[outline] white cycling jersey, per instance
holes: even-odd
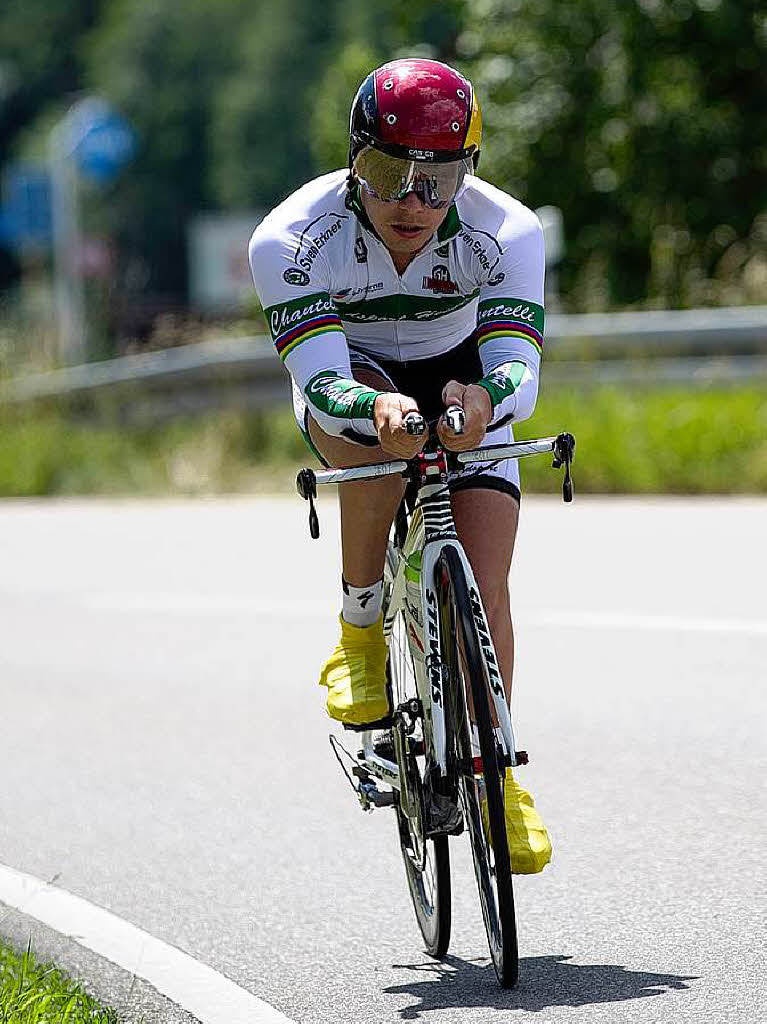
[[[367,217],[355,189],[347,186],[348,171],[340,170],[311,181],[278,205],[255,230],[248,247],[251,271],[275,346],[317,422],[330,434],[374,436],[373,405],[378,392],[353,381],[348,347],[373,357],[403,363],[441,355],[473,335],[478,345],[484,375],[479,382],[489,393],[494,407],[493,424],[530,417],[536,401],[543,336],[544,245],[542,229],[536,215],[520,202],[477,177],[468,176],[437,232],[400,275]]]

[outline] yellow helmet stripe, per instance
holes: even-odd
[[[472,87],[472,108],[465,140],[463,148],[467,149],[473,146],[475,147],[475,152],[479,150],[481,146],[482,128],[482,117],[480,108],[474,91]]]

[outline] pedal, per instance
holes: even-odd
[[[356,790],[359,801],[364,811],[372,811],[373,807],[380,807],[393,806],[396,799],[394,791],[380,791],[372,777],[365,768],[358,766],[352,769],[352,774],[359,780]]]

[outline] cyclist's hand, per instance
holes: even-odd
[[[373,416],[380,444],[386,453],[404,459],[413,458],[422,448],[428,437],[428,431],[420,436],[407,433],[403,421],[406,414],[419,411],[417,404],[413,399],[399,393],[383,393],[378,395],[374,403]]]
[[[492,404],[489,394],[483,387],[476,385],[464,385],[452,380],[443,389],[442,398],[446,408],[455,405],[463,408],[465,417],[464,432],[456,435],[441,417],[437,427],[437,433],[443,445],[450,450],[463,451],[478,447],[485,435],[486,429],[492,418]]]

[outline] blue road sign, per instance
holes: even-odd
[[[52,231],[51,224],[51,198],[50,177],[45,166],[29,163],[14,163],[8,167],[3,177],[2,233],[6,240],[16,244],[29,244],[46,245],[50,243]]]
[[[75,148],[75,154],[78,166],[82,175],[98,184],[107,184],[115,178],[123,167],[134,155],[136,142],[134,130],[125,119],[113,111],[105,111],[88,125]]]

